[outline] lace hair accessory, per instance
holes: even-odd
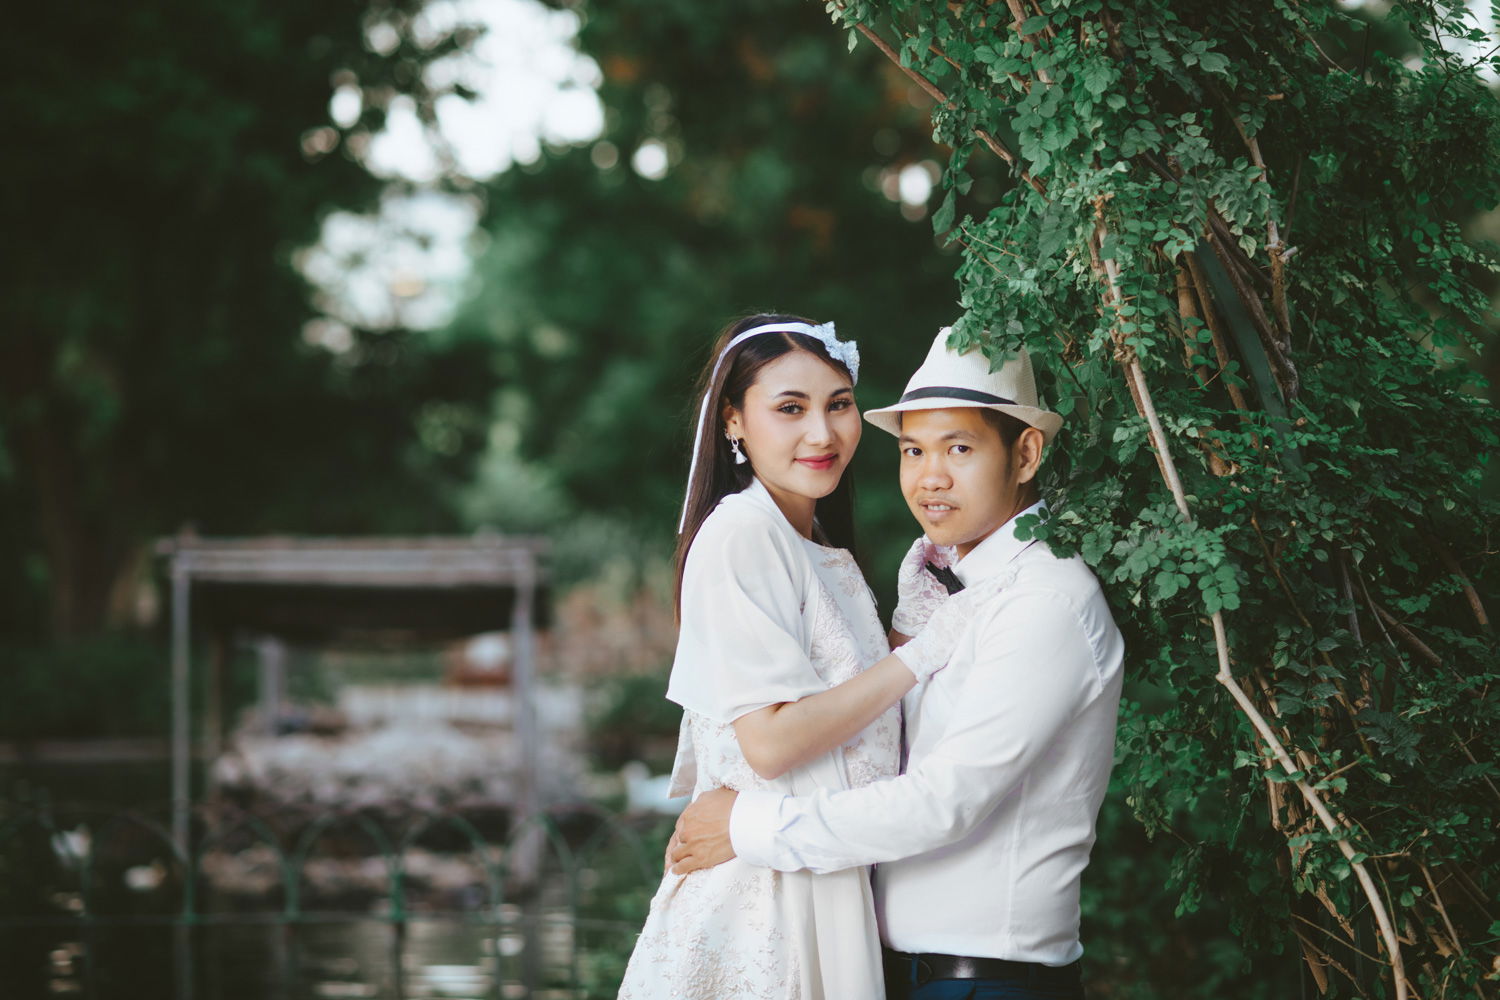
[[[709,380],[709,387],[713,386],[726,357],[743,342],[757,335],[777,332],[804,334],[820,341],[831,358],[843,364],[849,371],[853,383],[858,384],[859,352],[856,342],[837,340],[833,322],[815,325],[793,322],[767,324],[749,329],[738,334],[728,343],[717,359]],[[685,526],[688,496],[691,491],[704,429],[707,423],[713,399],[706,395],[698,418],[692,450],[692,457],[688,477],[688,484],[678,528],[679,535]]]

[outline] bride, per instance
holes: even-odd
[[[695,795],[716,787],[774,790],[791,795],[861,786],[898,772],[900,746],[899,698],[947,661],[966,603],[947,601],[918,637],[891,654],[870,592],[853,557],[852,493],[843,476],[860,438],[861,423],[852,390],[858,374],[858,348],[835,338],[832,326],[785,315],[756,315],[735,322],[722,332],[702,379],[699,415],[677,553],[677,606],[680,634],[666,697],[684,708],[672,793]],[[882,998],[881,956],[867,869],[858,867],[823,875],[756,868],[737,860],[682,876],[666,872],[625,973],[620,1000],[673,997],[688,1000]]]

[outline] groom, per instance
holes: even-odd
[[[1061,426],[1061,417],[1039,407],[1029,359],[1024,352],[993,373],[982,352],[953,353],[944,329],[897,404],[865,414],[870,423],[900,438],[902,493],[923,531],[903,565],[892,643],[914,634],[945,595],[936,578],[955,588],[1005,578],[976,610],[948,665],[903,699],[906,749],[904,774],[859,788],[795,797],[720,789],[702,795],[680,818],[669,854],[679,874],[735,857],[780,870],[824,872],[875,863],[875,896],[890,1000],[946,1000],[963,997],[1080,999],[1079,887],[1109,775],[1122,675],[1123,643],[1095,578],[1079,557],[1058,558],[1044,542],[1016,538],[1018,518],[1046,515],[1035,482],[1045,449]],[[950,546],[957,562],[944,567]]]

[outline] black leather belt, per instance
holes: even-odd
[[[1070,985],[1080,982],[1079,962],[1059,967],[1009,960],[930,953],[911,954],[885,949],[884,954],[888,976],[921,985],[932,980],[1018,979],[1037,985],[1049,984]]]

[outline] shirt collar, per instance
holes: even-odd
[[[1045,501],[1039,501],[1018,513],[977,545],[965,556],[956,563],[953,568],[960,581],[967,587],[996,575],[1013,559],[1033,543],[1035,539],[1020,541],[1015,534],[1016,520],[1029,515],[1039,515],[1045,519],[1047,512]]]

